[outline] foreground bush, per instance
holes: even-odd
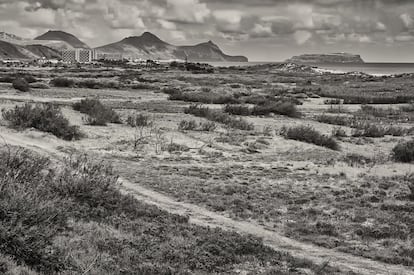
[[[12,84],[13,88],[17,90],[22,92],[26,92],[30,91],[30,87],[28,82],[23,78],[16,78],[13,82]]]
[[[73,105],[73,109],[80,112],[89,115],[86,119],[86,123],[90,125],[101,126],[105,126],[109,123],[121,123],[119,115],[109,107],[102,104],[99,100],[95,99],[82,99],[81,101]]]
[[[392,151],[394,159],[397,161],[409,163],[414,161],[414,139],[410,141],[401,143],[395,146]]]
[[[11,110],[3,110],[2,113],[3,118],[9,122],[11,127],[21,129],[34,128],[41,131],[50,133],[65,140],[72,140],[81,138],[82,134],[77,126],[71,126],[68,121],[63,115],[59,107],[52,104],[44,104],[38,105],[26,104],[20,107],[18,106]]]
[[[197,105],[191,105],[183,111],[187,114],[191,114],[198,117],[203,117],[209,120],[227,125],[228,127],[241,130],[248,130],[246,131],[254,130],[254,125],[240,118],[235,118],[225,113],[220,110],[213,110],[207,107],[201,105],[195,104]]]
[[[399,136],[403,136],[409,133],[411,130],[396,126],[384,126],[378,125],[371,123],[358,123],[360,124],[355,124],[356,129],[354,129],[352,135],[355,137],[363,137],[380,138],[386,136],[384,135]]]
[[[188,224],[188,218],[167,213],[154,206],[144,204],[129,195],[123,195],[117,188],[117,177],[107,165],[91,162],[85,158],[76,158],[69,160],[58,170],[52,170],[48,159],[36,156],[26,151],[9,151],[0,149],[0,254],[23,266],[41,274],[119,274],[120,270],[125,274],[208,274],[229,273],[238,265],[245,263],[256,270],[270,269],[277,274],[303,274],[293,271],[297,268],[307,268],[315,271],[321,268],[306,261],[299,261],[285,253],[277,252],[263,245],[262,241],[251,236],[242,236],[237,233]],[[7,264],[0,266],[1,272],[6,274],[16,268],[9,260]],[[328,266],[322,274],[333,274]]]
[[[339,146],[335,139],[329,136],[323,135],[310,126],[299,126],[297,127],[287,128],[283,128],[281,132],[282,136],[286,138],[313,144],[325,147],[334,150],[339,150]]]

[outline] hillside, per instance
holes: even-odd
[[[71,47],[76,48],[89,48],[89,46],[83,42],[81,41],[75,36],[71,34],[61,31],[52,31],[50,30],[44,34],[37,37],[33,40],[57,41],[59,41],[64,42],[70,45]]]
[[[365,63],[361,57],[360,55],[351,54],[347,53],[334,53],[330,54],[306,54],[298,56],[295,56],[290,59],[289,59],[285,62],[304,64],[319,64],[328,63],[335,64],[339,63],[358,64]]]
[[[126,38],[118,42],[96,48],[99,51],[106,54],[121,54],[125,57],[130,58],[155,59],[161,59],[165,60],[172,59],[184,59],[187,57],[189,61],[224,61],[247,62],[248,58],[241,56],[230,56],[223,53],[219,47],[210,41],[206,43],[199,44],[194,46],[175,46],[163,41],[156,36],[146,31],[143,35]]]
[[[46,59],[60,58],[60,54],[59,51],[53,49],[42,45],[32,45],[24,46],[18,45],[4,41],[0,41],[0,59],[29,59],[48,58]]]

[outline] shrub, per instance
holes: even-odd
[[[187,114],[191,114],[198,117],[203,117],[209,120],[227,125],[231,128],[242,130],[247,130],[249,131],[254,129],[254,125],[240,118],[235,118],[226,113],[225,113],[220,110],[211,110],[210,108],[197,104],[193,104],[183,110]]]
[[[282,136],[286,138],[313,144],[325,147],[334,150],[339,150],[339,146],[337,142],[331,137],[323,135],[310,126],[297,126],[299,127],[286,128],[284,127],[281,132]]]
[[[345,116],[336,115],[329,115],[323,114],[318,116],[317,115],[316,119],[318,122],[335,125],[344,126],[348,126],[352,123],[351,122],[349,118]]]
[[[252,115],[267,115],[271,113],[282,115],[290,117],[297,118],[301,116],[299,112],[296,107],[296,105],[290,102],[286,102],[281,101],[277,102],[269,102],[263,105],[257,105],[253,108],[252,113]]]
[[[377,125],[370,123],[363,123],[361,124],[357,124],[355,125],[357,128],[353,130],[353,136],[356,137],[370,137],[375,138],[384,137],[385,135],[400,136],[404,136],[408,134],[411,130],[396,126],[385,126]]]
[[[128,116],[127,120],[127,124],[132,127],[148,127],[152,126],[153,123],[149,116],[144,114],[138,114],[134,116]]]
[[[404,112],[414,112],[414,102],[413,102],[408,105],[400,107],[400,110]]]
[[[174,100],[190,102],[198,103],[211,104],[236,104],[240,102],[231,95],[223,95],[212,92],[183,92],[179,90],[175,89],[169,89],[167,90],[163,90],[164,92],[169,94],[169,100]]]
[[[414,162],[414,139],[410,141],[404,142],[399,144],[394,147],[392,151],[393,157],[396,161],[410,163],[410,162]]]
[[[73,109],[80,112],[89,115],[86,119],[86,123],[90,125],[101,126],[106,126],[107,123],[121,123],[119,115],[109,107],[104,105],[97,99],[82,99],[80,102],[73,104]]]
[[[199,127],[200,131],[210,132],[214,132],[217,128],[217,125],[213,122],[204,122],[202,123],[201,123]]]
[[[412,173],[407,175],[403,178],[405,178],[405,182],[407,183],[407,186],[410,191],[409,195],[409,199],[414,200],[414,173]]]
[[[339,127],[334,127],[336,128],[333,128],[332,132],[332,136],[338,137],[339,138],[346,137],[348,136],[346,132],[343,128]]]
[[[70,88],[75,86],[75,81],[72,79],[67,78],[63,77],[60,77],[52,79],[50,83],[54,86],[57,87],[65,87]]]
[[[30,88],[39,89],[50,89],[50,86],[47,84],[43,82],[37,82],[30,84]]]
[[[71,126],[68,121],[63,115],[59,107],[50,103],[38,105],[26,104],[22,107],[17,106],[12,110],[7,111],[3,110],[2,115],[5,120],[9,121],[11,127],[20,129],[33,128],[37,129],[41,131],[50,133],[65,140],[81,139],[82,135],[77,126]]]
[[[179,123],[178,128],[181,131],[185,131],[187,130],[191,131],[196,129],[198,125],[196,121],[194,120],[183,120]]]
[[[13,82],[12,84],[15,89],[20,91],[23,92],[28,92],[30,90],[29,83],[23,78],[16,78]]]
[[[324,102],[325,105],[337,105],[341,104],[341,99],[326,99]]]
[[[249,107],[244,105],[229,105],[229,104],[224,107],[223,111],[229,114],[234,115],[248,116],[251,115],[251,111]]]
[[[4,271],[2,255],[41,274],[118,274],[121,269],[126,274],[204,274],[231,273],[236,265],[254,262],[254,267],[267,269],[271,268],[278,274],[285,270],[302,267],[316,269],[312,264],[300,262],[287,253],[275,251],[265,246],[261,240],[252,236],[245,236],[229,231],[192,225],[188,223],[188,218],[168,213],[156,207],[142,203],[130,195],[122,194],[117,185],[117,177],[109,166],[102,163],[94,163],[84,158],[75,158],[66,160],[63,166],[56,170],[50,166],[48,159],[36,156],[26,151],[8,153],[4,150],[0,150],[0,215],[0,274]],[[329,268],[322,274],[333,274]],[[185,150],[172,145],[171,149]]]

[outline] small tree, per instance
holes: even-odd
[[[145,129],[153,126],[153,122],[148,115],[140,114],[136,114],[138,115],[132,115],[127,118],[127,124],[135,129],[134,134],[134,147],[135,151],[137,149],[139,144],[146,138],[145,133]],[[151,135],[151,130],[149,135],[150,137]]]

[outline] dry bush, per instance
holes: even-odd
[[[192,131],[197,129],[198,125],[198,123],[194,120],[181,120],[178,126],[178,130],[183,131]]]
[[[192,225],[188,224],[188,218],[167,213],[154,206],[143,204],[129,195],[122,195],[117,185],[117,177],[109,166],[102,163],[91,162],[85,157],[78,157],[66,160],[65,165],[57,170],[52,169],[48,160],[26,151],[5,150],[1,147],[0,154],[0,214],[1,218],[0,231],[0,271],[6,274],[13,264],[3,259],[3,255],[29,268],[23,267],[19,269],[33,275],[27,268],[43,274],[115,274],[122,270],[127,274],[149,274],[226,273],[232,271],[235,265],[254,262],[255,268],[272,268],[279,271],[292,270],[296,268],[310,268],[316,270],[318,266],[301,263],[286,253],[277,252],[263,245],[262,240],[249,236],[243,236],[236,233]]]
[[[28,82],[23,78],[16,78],[13,82],[12,84],[15,89],[22,92],[26,92],[30,91],[30,87]]]
[[[336,140],[329,136],[323,135],[310,126],[298,126],[289,128],[283,127],[281,131],[281,135],[288,139],[291,139],[321,146],[334,150],[340,150],[339,145]]]
[[[392,153],[393,157],[396,161],[405,162],[407,163],[414,162],[414,139],[410,141],[400,143],[393,148]]]
[[[235,118],[226,113],[225,113],[220,110],[211,110],[210,108],[202,106],[203,105],[193,104],[183,110],[187,114],[191,114],[198,117],[203,117],[209,120],[227,125],[228,127],[241,130],[245,130],[249,131],[254,130],[253,124],[249,123],[241,118]]]
[[[74,140],[79,139],[83,136],[78,127],[70,125],[68,120],[63,115],[59,107],[52,104],[42,104],[38,105],[26,104],[20,107],[18,106],[11,110],[3,110],[2,115],[5,120],[9,122],[11,127],[21,129],[34,128],[41,131],[50,133],[65,140]]]
[[[100,126],[105,126],[109,123],[122,123],[118,114],[111,108],[106,106],[102,104],[102,102],[97,99],[82,99],[80,102],[73,104],[73,109],[80,112],[89,115],[85,120],[87,124],[91,125]]]

